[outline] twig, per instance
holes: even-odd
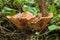
[[[45,15],[46,17],[46,0],[41,0],[41,11],[44,17]]]
[[[6,29],[8,28],[3,27],[4,30],[9,31],[11,30]]]
[[[58,38],[58,34],[57,33],[56,40],[60,40]]]

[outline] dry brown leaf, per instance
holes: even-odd
[[[32,13],[28,12],[23,12],[21,15],[21,19],[24,19],[29,20],[35,17]]]
[[[43,30],[46,26],[46,25],[48,22],[53,16],[53,14],[49,13],[50,14],[45,17],[41,17],[43,16],[39,17],[33,16],[33,14],[28,12],[24,12],[21,14],[17,14],[13,16],[6,16],[18,29],[20,29],[20,30],[25,28],[26,27],[31,28],[29,29],[39,30]]]
[[[17,14],[13,16],[6,16],[14,25],[16,27],[21,30],[22,30],[24,29],[23,25],[19,20],[19,18],[21,14],[19,14],[21,13]]]

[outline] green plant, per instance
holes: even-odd
[[[0,1],[0,7],[4,6],[3,5],[3,1],[1,0]]]
[[[57,34],[51,34],[53,35],[49,35],[44,39],[47,40],[56,40]]]
[[[0,0],[0,5],[3,4],[2,0]]]
[[[36,16],[37,14],[38,12],[39,14],[39,10],[40,11],[38,6],[34,7],[29,7],[31,6],[24,5],[22,8],[22,9],[24,12],[28,11],[32,13],[32,14]]]
[[[2,30],[2,26],[0,26],[0,30]]]
[[[46,11],[51,12],[53,13],[53,17],[50,22],[50,24],[56,24],[57,25],[60,21],[59,22],[60,18],[60,14],[57,14],[56,6],[57,7],[55,4],[51,4],[53,5],[48,6],[48,10]]]
[[[16,10],[15,9],[7,8],[9,7],[4,7],[2,10],[1,14],[6,15],[12,15],[16,14]]]
[[[14,0],[13,4],[23,4],[21,5],[28,4],[29,5],[30,4],[34,4],[35,3],[34,0]]]
[[[55,0],[54,3],[56,3],[56,6],[60,6],[60,0]]]
[[[48,7],[48,12],[50,12],[54,14],[55,17],[57,15],[56,6],[53,4]]]
[[[60,30],[60,26],[52,25],[48,27],[49,31]]]

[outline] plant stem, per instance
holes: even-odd
[[[41,0],[41,12],[43,16],[46,16],[46,0]]]

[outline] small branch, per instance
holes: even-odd
[[[46,17],[46,0],[41,0],[41,11],[44,17],[45,15]]]
[[[58,34],[57,33],[56,40],[60,40],[58,38]]]

